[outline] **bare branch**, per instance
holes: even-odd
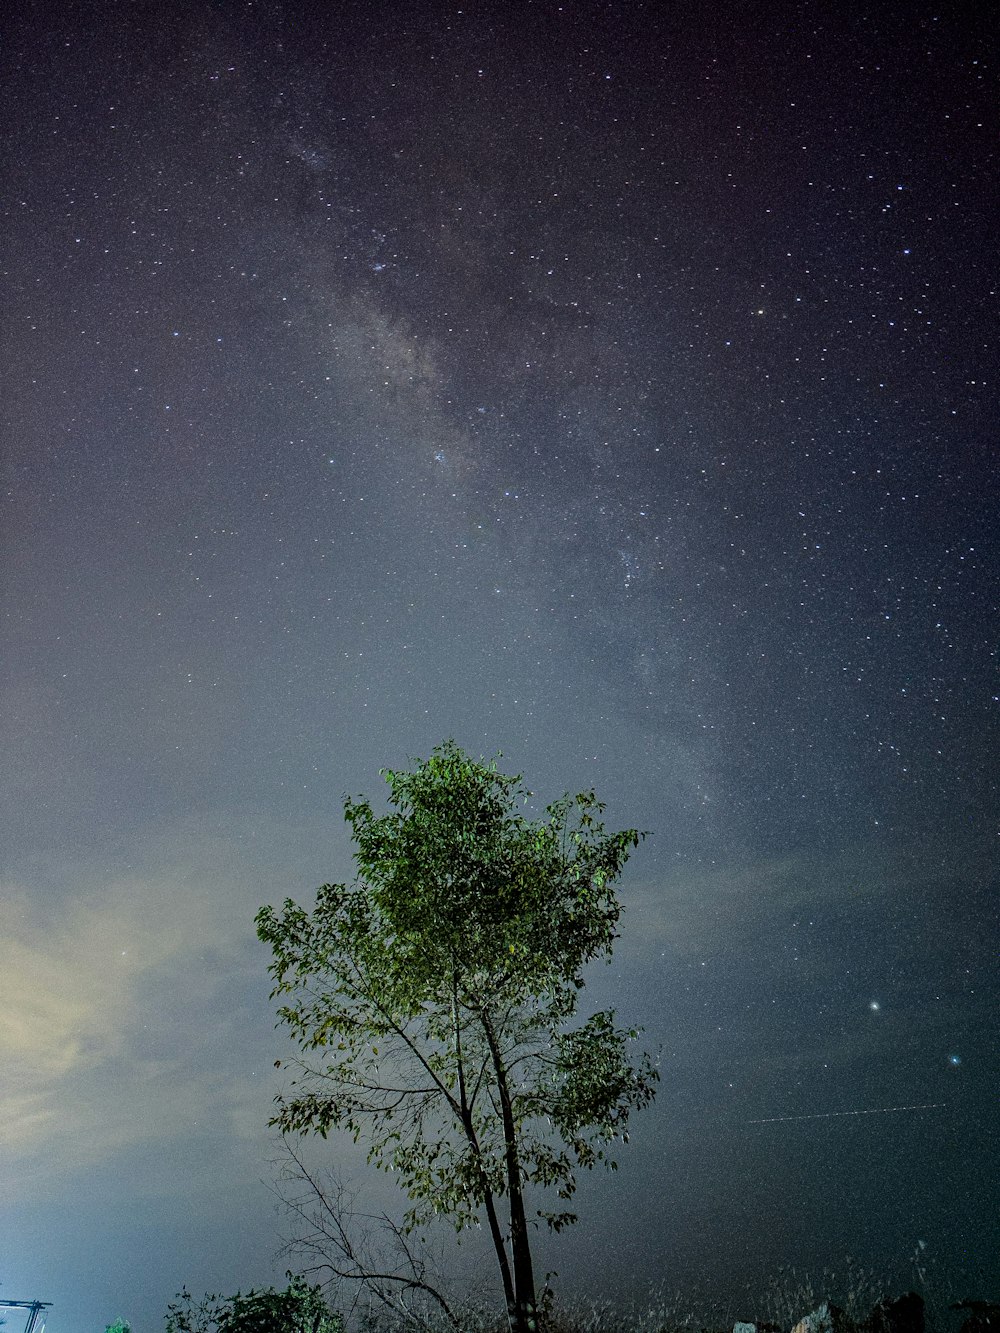
[[[339,1176],[329,1171],[325,1183],[316,1176],[287,1137],[282,1140],[285,1158],[278,1163],[281,1186],[270,1187],[286,1212],[300,1224],[297,1234],[282,1247],[281,1254],[308,1259],[304,1274],[329,1274],[328,1280],[357,1284],[349,1311],[353,1316],[365,1291],[384,1306],[430,1333],[431,1325],[415,1306],[405,1300],[406,1295],[418,1293],[436,1304],[454,1329],[459,1330],[458,1318],[439,1286],[440,1278],[430,1270],[427,1260],[416,1252],[404,1228],[383,1212],[377,1214],[363,1213],[354,1207],[358,1191],[349,1191]],[[399,1255],[395,1266],[373,1252],[370,1223],[377,1223]]]

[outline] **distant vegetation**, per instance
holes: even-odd
[[[950,1301],[943,1292],[924,1284],[926,1298],[913,1291],[893,1300],[874,1273],[861,1270],[849,1262],[846,1277],[842,1282],[828,1269],[816,1280],[784,1268],[761,1294],[749,1294],[740,1302],[693,1301],[679,1292],[668,1294],[664,1288],[654,1289],[645,1301],[639,1300],[624,1308],[608,1303],[556,1306],[543,1295],[539,1318],[540,1333],[732,1333],[737,1324],[754,1325],[758,1333],[790,1333],[801,1324],[805,1333],[921,1333],[996,1333],[1000,1328],[1000,1303],[981,1300]],[[360,1314],[358,1333],[449,1333],[442,1321],[411,1320],[373,1308]],[[460,1305],[462,1333],[509,1333],[509,1324],[485,1303]],[[829,1309],[829,1318],[815,1318],[816,1312]]]
[[[555,1307],[550,1290],[543,1292],[539,1313],[539,1333],[733,1333],[735,1324],[754,1324],[758,1333],[788,1333],[806,1321],[801,1333],[967,1333],[996,1333],[1000,1326],[1000,1304],[982,1300],[952,1301],[917,1275],[928,1299],[914,1292],[892,1301],[875,1275],[848,1262],[846,1277],[840,1280],[828,1269],[817,1280],[784,1268],[763,1292],[725,1305],[654,1289],[645,1301],[636,1301],[624,1310],[610,1303]],[[251,1292],[224,1300],[209,1295],[196,1303],[186,1289],[168,1309],[165,1333],[343,1333],[346,1327],[353,1333],[451,1333],[453,1326],[437,1308],[414,1304],[408,1311],[372,1301],[367,1307],[354,1303],[354,1317],[348,1322],[326,1304],[318,1287],[308,1287],[301,1278],[292,1278],[287,1290]],[[454,1299],[452,1309],[462,1333],[509,1333],[510,1323],[487,1302]],[[129,1325],[120,1320],[105,1333],[129,1333]]]
[[[950,1283],[942,1281],[922,1241],[910,1259],[912,1291],[894,1299],[886,1283],[848,1257],[840,1274],[828,1268],[816,1277],[784,1266],[769,1281],[730,1301],[718,1302],[710,1292],[669,1292],[665,1285],[650,1288],[645,1298],[636,1296],[625,1308],[611,1303],[556,1304],[552,1290],[546,1286],[540,1298],[539,1333],[733,1333],[736,1324],[755,1324],[758,1333],[788,1333],[807,1320],[800,1333],[993,1333],[1000,1331],[1000,1303],[983,1300],[990,1284],[984,1274],[975,1282],[977,1299],[958,1299]],[[325,1292],[288,1273],[289,1285],[284,1291],[251,1292],[224,1300],[211,1295],[196,1303],[186,1289],[168,1309],[166,1333],[451,1333],[452,1327],[439,1308],[419,1301],[392,1309],[372,1297],[365,1304],[352,1299],[338,1310],[341,1288],[335,1283]],[[477,1285],[478,1297],[450,1294],[460,1333],[510,1333],[508,1317],[499,1315]],[[129,1325],[121,1320],[106,1333],[129,1333]]]
[[[289,1274],[290,1283],[283,1291],[272,1288],[244,1293],[227,1298],[208,1294],[197,1302],[185,1288],[169,1307],[165,1321],[167,1333],[343,1333],[343,1318],[329,1309],[319,1287],[311,1287],[302,1279]],[[116,1325],[106,1333],[118,1333]]]

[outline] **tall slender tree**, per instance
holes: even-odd
[[[278,1011],[300,1048],[295,1078],[271,1122],[285,1133],[324,1135],[337,1128],[368,1144],[368,1161],[396,1173],[411,1203],[403,1224],[409,1230],[443,1212],[459,1231],[486,1215],[513,1333],[531,1333],[537,1326],[536,1291],[528,1226],[527,1187],[571,1199],[578,1167],[617,1166],[605,1149],[616,1140],[626,1142],[629,1113],[651,1102],[659,1072],[645,1053],[634,1066],[626,1051],[639,1032],[616,1028],[614,1010],[603,1010],[573,1028],[587,963],[610,955],[621,908],[612,886],[641,835],[635,828],[607,834],[599,818],[604,808],[592,790],[558,799],[534,822],[518,810],[531,794],[492,762],[474,761],[450,740],[409,771],[382,770],[389,788],[389,812],[378,817],[365,798],[345,800],[358,874],[353,884],[324,884],[310,913],[287,899],[281,912],[264,906],[255,918],[259,936],[272,947],[273,996],[284,999]],[[569,1210],[534,1210],[555,1232],[577,1219]]]

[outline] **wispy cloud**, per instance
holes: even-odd
[[[132,1148],[222,1131],[238,1136],[264,1132],[268,1091],[264,1079],[258,1092],[247,1068],[263,1034],[263,1014],[233,1001],[233,989],[244,992],[252,976],[262,997],[268,987],[250,929],[253,907],[243,901],[237,875],[220,884],[217,868],[203,877],[186,870],[154,877],[115,881],[59,903],[26,884],[5,892],[7,903],[0,935],[0,1058],[6,1075],[0,1093],[0,1155],[8,1181],[38,1188]]]

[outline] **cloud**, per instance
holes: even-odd
[[[737,948],[745,952],[745,941],[752,937],[756,941],[755,967],[784,966],[788,928],[811,928],[821,935],[843,928],[862,929],[897,912],[912,911],[914,903],[929,892],[938,897],[945,886],[975,872],[964,863],[948,866],[915,864],[906,847],[858,847],[830,854],[791,853],[785,857],[707,866],[681,865],[629,889],[627,929],[635,936],[634,948],[643,956],[658,957],[664,949],[673,956],[685,959]],[[812,957],[812,970],[841,966],[835,949],[826,958]]]
[[[5,963],[0,980],[0,1057],[14,1073],[54,1078],[102,1059],[122,1043],[123,1018],[138,977],[170,955],[174,942],[162,930],[162,922],[140,921],[121,889],[112,888],[98,901],[72,904],[58,923],[28,908],[27,894],[22,892],[0,938]]]
[[[265,1019],[266,963],[252,944],[252,910],[233,870],[220,882],[218,868],[205,864],[201,875],[188,868],[153,877],[119,880],[62,901],[26,884],[10,892],[0,932],[0,1058],[6,1075],[0,1093],[0,1163],[9,1183],[35,1189],[128,1151],[210,1133],[263,1134],[270,1088],[264,1080],[257,1098],[245,1072],[270,1025]],[[252,977],[262,1002],[258,1012],[246,1004],[247,981]]]

